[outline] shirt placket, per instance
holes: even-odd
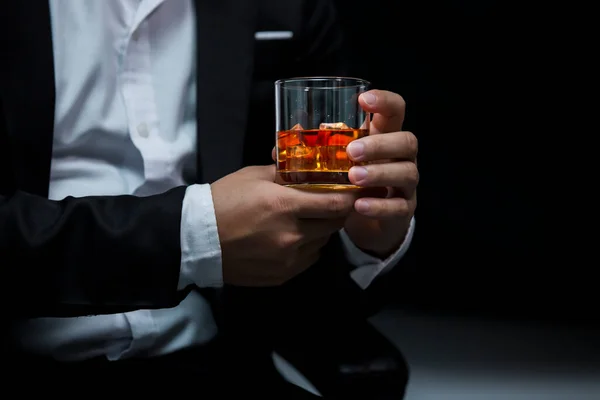
[[[144,164],[144,176],[146,181],[156,180],[165,176],[165,171],[170,171],[173,167],[171,153],[168,143],[162,139],[159,133],[160,128],[152,73],[151,50],[148,22],[136,15],[136,19],[141,21],[133,28],[123,59],[121,79],[123,97],[127,111],[129,130],[132,141],[141,153]]]

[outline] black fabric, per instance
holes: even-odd
[[[156,397],[169,393],[176,396],[187,395],[193,393],[201,399],[249,398],[253,397],[273,399],[310,399],[318,397],[288,382],[276,371],[272,362],[261,365],[256,364],[250,369],[242,370],[236,366],[235,359],[223,358],[224,350],[216,343],[207,346],[189,349],[164,356],[120,361],[110,361],[101,358],[80,362],[58,362],[47,358],[35,357],[21,357],[19,363],[6,375],[20,379],[23,375],[46,383],[42,385],[32,385],[20,387],[19,394],[34,395],[40,394],[73,397],[92,392],[96,396],[113,396],[127,395]]]
[[[345,262],[341,253],[339,237],[334,237],[330,242],[319,264],[280,287],[259,289],[253,288],[225,287],[221,333],[228,350],[237,356],[236,363],[247,369],[267,361],[272,351],[282,355],[314,384],[317,389],[327,397],[339,398],[402,399],[410,375],[408,365],[402,353],[369,323],[363,314],[373,306],[363,302],[369,298],[361,295],[360,291],[345,269]],[[386,297],[382,296],[372,300],[376,303]],[[361,393],[364,397],[348,397]]]
[[[111,361],[101,358],[78,362],[59,362],[45,357],[21,355],[5,373],[9,388],[11,382],[17,382],[24,376],[33,377],[47,383],[41,387],[35,385],[19,388],[19,392],[25,394],[41,393],[61,395],[75,395],[81,392],[81,388],[94,388],[95,392],[111,395],[126,393],[141,395],[152,395],[158,391],[167,391],[174,394],[183,394],[195,391],[202,398],[246,397],[303,399],[315,398],[312,394],[286,382],[275,368],[270,353],[258,352],[251,346],[236,346],[219,336],[215,341],[203,346],[179,351],[165,356]],[[326,399],[403,399],[408,379],[408,368],[403,356],[378,332],[369,323],[336,320],[338,325],[306,325],[300,320],[290,319],[282,324],[287,330],[277,341],[275,350],[303,374]]]

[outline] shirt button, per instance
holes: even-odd
[[[137,127],[137,129],[138,133],[141,137],[146,138],[149,136],[149,131],[148,127],[146,123],[140,123]]]

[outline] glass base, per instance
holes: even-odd
[[[323,183],[306,183],[304,184],[283,184],[283,186],[294,188],[302,190],[323,191],[329,191],[352,190],[357,190],[362,188],[356,185],[348,184],[339,184],[333,183],[329,184]]]
[[[358,189],[360,186],[353,185],[349,179],[347,170],[338,171],[332,170],[319,171],[319,170],[303,170],[298,171],[277,171],[275,182],[282,185],[307,190],[341,190]]]

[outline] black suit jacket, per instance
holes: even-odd
[[[178,304],[183,294],[176,290],[180,265],[180,217],[185,187],[177,187],[165,193],[144,198],[129,196],[95,196],[51,201],[47,199],[53,136],[53,122],[55,99],[52,40],[48,2],[44,0],[3,0],[0,17],[0,208],[0,272],[3,284],[4,310],[19,316],[65,316],[120,312],[142,308],[167,308]],[[211,182],[248,164],[268,164],[274,140],[273,109],[273,80],[291,76],[345,74],[343,43],[332,3],[326,0],[196,0],[198,73],[197,117],[199,130],[197,182]],[[365,301],[364,293],[348,278],[348,267],[341,257],[338,238],[333,238],[321,263],[282,287],[265,292],[294,293],[320,292],[329,297],[333,284],[350,296],[344,299],[354,309]],[[295,33],[291,41],[255,41],[254,32],[262,30],[288,30]]]

